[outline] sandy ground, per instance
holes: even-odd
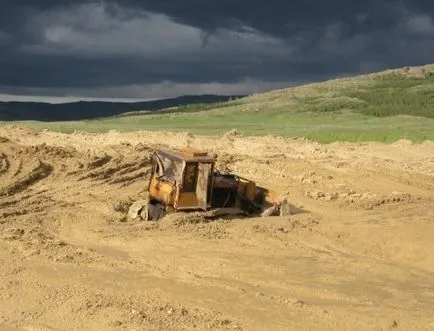
[[[0,127],[0,330],[192,330],[434,330],[434,141],[416,145],[404,140],[388,145],[370,143],[321,145],[301,139],[286,139],[275,137],[250,138],[229,134],[222,137],[198,137],[188,134],[137,132],[96,134],[75,133],[70,135],[48,132],[37,133],[31,130],[14,126]],[[157,223],[133,221],[126,217],[126,205],[142,197],[149,169],[149,149],[161,145],[176,147],[190,146],[203,148],[220,156],[219,167],[257,181],[261,184],[288,193],[294,207],[292,216],[255,219],[222,220],[206,223],[193,217],[174,222],[167,219]]]

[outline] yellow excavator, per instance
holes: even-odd
[[[180,150],[170,150],[162,149],[154,150],[151,156],[152,168],[145,199],[133,203],[129,210],[129,217],[156,222],[169,213],[195,211],[203,212],[205,217],[216,218],[228,215],[244,215],[252,217],[278,215],[282,216],[291,214],[290,206],[286,196],[279,196],[274,192],[259,186],[253,181],[231,174],[224,174],[215,169],[217,158],[199,150],[189,148]]]

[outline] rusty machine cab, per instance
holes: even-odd
[[[166,211],[170,206],[176,210],[206,210],[211,208],[214,165],[216,160],[206,153],[193,149],[185,149],[180,151],[172,150],[156,150],[152,156],[152,171],[148,189],[151,204],[158,205]]]
[[[258,215],[265,216],[279,213],[282,217],[287,208],[286,197],[280,197],[274,192],[257,185],[252,181],[233,174],[222,174],[214,168],[216,159],[203,152],[194,149],[174,150],[159,149],[154,151],[152,155],[152,169],[148,189],[148,194],[145,204],[147,208],[142,205],[134,206],[135,214],[139,212],[142,219],[153,220],[158,220],[164,217],[167,213],[192,210],[207,212],[211,212],[215,215],[237,215],[242,214],[251,216]]]

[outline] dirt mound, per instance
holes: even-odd
[[[230,140],[234,140],[234,139],[243,137],[243,135],[240,131],[236,129],[232,129],[224,134],[223,137]]]
[[[422,200],[422,197],[412,197],[410,194],[396,191],[388,195],[384,195],[366,192],[364,193],[357,193],[352,190],[337,191],[329,192],[324,192],[320,190],[311,191],[307,190],[305,194],[309,198],[322,201],[337,201],[341,202],[340,206],[345,207],[349,206],[356,207],[368,210],[387,204],[405,203],[409,203]]]
[[[68,147],[51,146],[44,143],[32,146],[27,146],[17,154],[21,155],[32,156],[43,157],[57,160],[66,159],[70,158],[77,157],[77,152],[74,148]]]
[[[41,134],[37,131],[24,126],[14,125],[7,125],[2,127],[3,137],[9,137],[13,136],[18,137],[36,137],[40,135]]]
[[[126,160],[123,158],[117,158],[113,159],[107,155],[94,161],[87,165],[87,169],[98,169],[93,171],[88,171],[82,176],[78,180],[92,179],[93,180],[114,184],[122,184],[127,185],[136,181],[141,180],[150,173],[150,160],[149,156],[133,159],[135,160]]]
[[[38,164],[31,171],[15,181],[11,184],[0,190],[0,196],[12,195],[20,192],[24,190],[33,184],[43,179],[48,177],[51,173],[53,169],[51,165],[43,163],[42,161],[38,160]]]
[[[6,155],[2,153],[0,155],[0,175],[7,172],[8,171],[10,167],[10,163]]]

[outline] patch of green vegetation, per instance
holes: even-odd
[[[300,112],[306,112],[306,111],[322,113],[335,112],[347,109],[347,110],[351,110],[359,108],[362,101],[357,98],[346,96],[337,95],[329,97],[305,97],[302,102],[296,109]]]
[[[235,98],[234,100],[227,101],[225,102],[207,103],[179,105],[176,109],[176,111],[187,112],[195,112],[208,110],[225,108],[238,105],[241,103],[237,102]]]
[[[374,77],[370,83],[362,84],[358,87],[335,89],[331,91],[324,87],[320,87],[317,94],[304,96],[297,99],[298,103],[295,107],[297,111],[328,112],[332,112],[344,110],[349,110],[373,116],[380,117],[399,115],[407,115],[420,116],[434,118],[434,74],[429,72],[419,77],[413,77],[402,74],[395,74],[381,75]]]
[[[272,135],[288,137],[304,137],[323,143],[338,141],[368,141],[391,142],[404,138],[417,142],[434,139],[434,74],[429,70],[434,70],[434,65],[428,70],[417,68],[348,79],[335,80],[319,84],[313,84],[291,89],[273,91],[227,102],[186,105],[155,112],[131,113],[127,115],[101,119],[75,122],[56,122],[52,123],[34,122],[17,122],[37,129],[46,129],[64,132],[83,131],[91,132],[151,130],[182,131],[205,135],[221,135],[235,127],[247,136]]]
[[[434,140],[434,119],[430,119],[407,116],[375,117],[353,112],[338,112],[324,113],[306,112],[302,113],[280,112],[276,115],[275,110],[265,110],[256,112],[242,112],[225,114],[219,113],[203,113],[179,115],[143,116],[137,116],[114,119],[68,122],[56,122],[52,123],[40,122],[19,122],[14,124],[25,125],[40,130],[46,129],[68,133],[76,131],[95,132],[106,132],[110,130],[116,130],[121,132],[142,130],[157,131],[189,132],[202,135],[221,135],[234,128],[249,136],[256,136],[271,135],[287,137],[305,137],[323,143],[330,143],[336,141],[349,141],[358,142],[367,141],[392,142],[404,138],[417,142],[421,142],[425,140]],[[8,123],[3,121],[0,125]]]
[[[149,116],[169,114],[188,113],[193,113],[216,109],[220,109],[232,107],[239,105],[240,103],[239,99],[243,99],[241,97],[239,98],[234,97],[234,99],[228,101],[222,102],[198,103],[187,104],[183,104],[178,106],[165,109],[158,110],[144,111],[136,111],[124,113],[119,115],[109,117],[118,119],[118,118],[134,116]]]
[[[349,94],[352,97],[363,101],[357,110],[362,111],[364,114],[381,117],[397,115],[401,114],[434,118],[434,76],[430,73],[422,77],[407,77],[395,74],[393,75],[381,76],[375,80],[375,83],[367,89],[362,89],[358,91],[354,91]]]

